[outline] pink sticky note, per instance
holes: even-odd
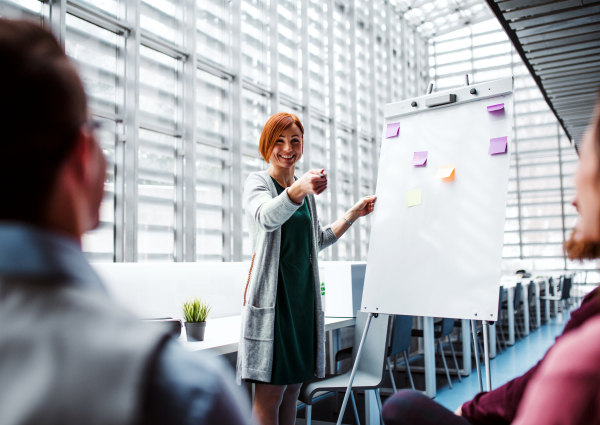
[[[423,151],[419,152],[414,152],[413,160],[411,164],[415,166],[425,166],[427,161],[428,151]]]
[[[487,111],[489,112],[493,112],[502,110],[504,109],[504,105],[502,102],[501,104],[493,105],[487,107]]]
[[[396,123],[387,124],[386,137],[387,138],[397,137],[399,133],[400,123],[400,122]]]
[[[497,154],[506,153],[507,149],[507,138],[506,136],[504,137],[494,138],[490,139],[490,144],[488,152],[488,154],[493,155]]]

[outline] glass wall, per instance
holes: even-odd
[[[338,218],[360,198],[374,192],[385,103],[424,93],[429,79],[427,42],[385,0],[239,0],[175,0],[44,2],[36,0],[0,0],[0,16],[31,19],[52,29],[80,70],[93,115],[103,124],[98,137],[109,163],[99,228],[84,237],[84,250],[92,261],[235,261],[248,260],[252,254],[241,200],[243,184],[249,173],[268,167],[257,151],[263,125],[274,112],[287,111],[297,114],[305,125],[305,156],[298,168],[298,174],[312,168],[325,168],[333,181],[328,191],[316,199],[322,226]],[[370,225],[369,219],[357,222],[340,243],[320,255],[327,260],[366,260]]]
[[[494,19],[473,25],[431,40],[429,62],[431,66],[430,73],[438,91],[464,85],[465,74],[469,74],[473,82],[481,82],[514,75],[514,128],[507,211],[506,215],[503,260],[503,270],[512,273],[519,269],[534,270],[598,269],[597,262],[572,263],[565,258],[562,249],[564,241],[569,238],[577,218],[576,212],[571,203],[574,196],[574,174],[578,160],[574,147],[569,141],[522,61],[497,21]]]

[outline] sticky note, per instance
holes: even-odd
[[[501,104],[493,105],[487,107],[487,111],[489,112],[493,112],[502,110],[504,109],[504,105],[502,102]]]
[[[442,179],[454,177],[453,176],[455,168],[455,165],[445,165],[447,166],[443,166],[439,167],[438,171],[435,176],[437,178],[442,178]]]
[[[419,205],[421,205],[421,189],[419,188],[420,189],[416,189],[408,191],[407,190],[406,199],[406,206],[409,207]]]
[[[497,154],[506,153],[507,149],[507,138],[506,136],[504,137],[494,138],[490,139],[490,144],[488,152],[488,154],[493,155]]]
[[[425,166],[427,161],[428,151],[422,151],[420,152],[414,152],[413,161],[412,160],[412,165],[417,166]]]
[[[400,122],[396,123],[387,124],[386,137],[387,138],[397,137],[399,133],[400,123]]]

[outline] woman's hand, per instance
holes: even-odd
[[[327,174],[324,169],[312,169],[296,180],[288,190],[288,194],[291,200],[296,204],[300,204],[308,194],[320,195],[327,187]]]
[[[375,196],[366,196],[359,201],[348,211],[347,215],[347,219],[352,222],[358,218],[363,217],[369,214],[374,211],[374,208],[377,197]]]

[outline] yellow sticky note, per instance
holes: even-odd
[[[455,165],[446,165],[448,166],[443,166],[439,167],[438,171],[435,176],[437,178],[441,178],[443,179],[453,177],[454,172],[455,168]]]
[[[408,191],[407,190],[406,197],[406,206],[409,207],[419,205],[421,205],[421,189],[419,188],[420,189],[416,189]]]

